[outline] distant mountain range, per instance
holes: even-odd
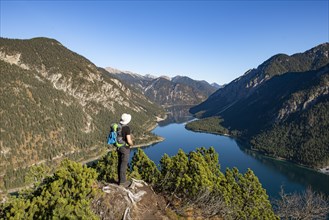
[[[309,166],[329,166],[329,59],[328,55],[329,49],[329,43],[324,43],[307,51],[290,56],[283,54],[275,55],[256,68],[248,71],[243,75],[217,91],[204,102],[189,111],[199,117],[221,116],[223,120],[222,125],[241,137],[250,141],[252,148],[272,156],[285,158]]]
[[[44,38],[36,38],[29,40],[17,40],[0,38],[1,97],[0,104],[1,139],[0,144],[0,187],[14,187],[22,184],[24,170],[33,164],[54,161],[64,156],[77,160],[84,160],[98,156],[107,148],[106,139],[110,128],[110,124],[119,120],[122,113],[126,112],[132,114],[131,126],[136,136],[135,143],[148,142],[156,137],[147,130],[156,125],[157,117],[164,117],[164,111],[143,95],[115,78],[111,77],[106,70],[97,67],[87,59],[69,50],[56,40]]]
[[[211,86],[215,87],[217,89],[224,87],[223,85],[220,85],[216,83],[211,83]]]
[[[132,87],[137,89],[152,101],[164,107],[169,107],[183,105],[188,105],[192,106],[200,103],[208,98],[211,94],[217,90],[219,86],[217,84],[211,85],[205,81],[197,81],[185,76],[177,76],[172,78],[164,76],[158,77],[148,75],[144,76],[134,73],[123,71],[117,70],[109,67],[105,68],[111,75],[112,77],[116,77],[126,83]]]

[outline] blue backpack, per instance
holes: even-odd
[[[111,144],[119,148],[120,147],[124,146],[127,143],[123,140],[122,133],[122,128],[121,124],[113,123],[111,126],[110,134],[109,134],[107,142],[110,146]]]

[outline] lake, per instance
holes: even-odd
[[[175,155],[181,147],[186,153],[192,151],[198,147],[204,147],[208,148],[213,146],[219,155],[219,161],[222,173],[227,168],[237,167],[241,173],[245,173],[248,168],[252,169],[259,179],[270,198],[277,198],[283,185],[285,192],[299,192],[303,191],[309,186],[314,190],[325,194],[329,197],[329,175],[323,174],[316,171],[295,165],[289,162],[272,159],[246,149],[233,138],[226,136],[189,131],[185,129],[185,123],[165,123],[165,126],[159,126],[153,130],[154,134],[164,137],[164,141],[147,147],[143,147],[144,152],[158,165],[161,158],[165,153],[171,156]],[[132,149],[131,158],[137,149]]]

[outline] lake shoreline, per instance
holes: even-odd
[[[130,146],[131,149],[144,147],[148,146],[161,142],[165,140],[166,139],[160,136],[159,137],[158,135],[157,140],[152,141],[145,143],[140,144],[132,146],[131,148]]]
[[[284,158],[280,157],[276,157],[269,155],[263,153],[257,150],[251,148],[245,147],[243,147],[253,152],[259,153],[261,155],[275,160],[280,161],[288,162],[300,167],[321,173],[327,175],[329,175],[329,166],[324,167],[320,168],[314,168],[290,161]],[[234,139],[240,142],[246,143],[246,140],[232,135],[226,133],[222,133],[213,131],[209,131],[197,129],[192,129],[188,128],[185,126],[186,129],[195,132],[206,133],[210,134],[226,136]]]

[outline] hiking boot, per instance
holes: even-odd
[[[120,183],[119,186],[121,186],[125,188],[129,188],[129,186],[130,186],[132,182],[131,181],[127,181],[123,183]]]

